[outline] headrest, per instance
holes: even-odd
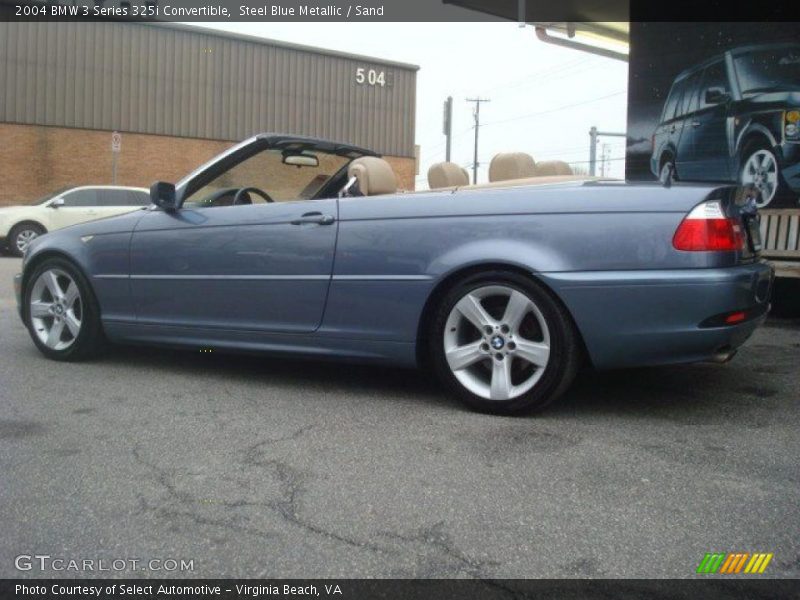
[[[366,156],[353,160],[348,167],[348,177],[356,177],[359,189],[364,196],[371,196],[383,194],[392,194],[397,192],[397,181],[394,173],[388,162],[381,158],[370,156]]]
[[[469,177],[467,173],[463,168],[456,164],[451,162],[440,162],[431,166],[428,171],[428,184],[430,189],[435,189],[469,185]]]
[[[573,175],[573,170],[566,162],[558,160],[547,161],[537,162],[535,166],[536,176]]]
[[[489,170],[489,181],[491,182],[532,177],[536,175],[536,165],[534,159],[528,154],[520,152],[512,153],[501,153],[494,156],[490,163]]]

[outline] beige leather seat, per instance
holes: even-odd
[[[514,152],[512,153],[501,153],[494,156],[490,162],[489,171],[489,181],[492,182],[519,179],[527,178],[536,176],[536,163],[531,155],[521,152]]]
[[[566,162],[558,160],[553,160],[549,161],[536,162],[535,168],[536,176],[550,176],[573,175],[573,170]]]
[[[396,177],[389,163],[382,158],[369,156],[365,156],[352,161],[348,168],[348,178],[355,177],[360,193],[366,196],[371,196],[396,193],[398,186]]]
[[[431,166],[428,171],[428,184],[430,189],[437,189],[455,187],[469,185],[469,176],[466,170],[454,163],[450,162],[440,162]]]

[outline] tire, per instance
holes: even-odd
[[[738,179],[739,185],[753,185],[758,191],[756,203],[759,208],[765,208],[787,193],[786,185],[783,183],[777,158],[773,150],[765,143],[754,143],[746,146],[741,156]]]
[[[667,155],[663,160],[659,172],[659,182],[663,184],[666,182],[666,178],[668,175],[670,167],[672,172],[672,181],[677,181],[678,179],[677,172],[674,161],[671,155]]]
[[[9,234],[7,242],[9,251],[13,256],[22,257],[27,247],[32,240],[46,232],[44,228],[34,223],[22,223],[13,227]]]
[[[22,308],[24,322],[35,345],[48,358],[60,361],[77,361],[92,357],[102,349],[104,340],[100,318],[99,304],[86,278],[71,262],[59,257],[45,260],[34,269],[24,290]]]
[[[439,379],[466,404],[477,411],[505,415],[533,412],[545,408],[567,389],[572,382],[580,364],[582,348],[578,334],[570,316],[550,292],[532,279],[513,272],[493,271],[472,276],[461,281],[448,291],[439,304],[431,321],[428,343],[433,368]],[[475,327],[480,322],[483,331]]]

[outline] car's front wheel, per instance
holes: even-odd
[[[440,379],[471,407],[484,412],[508,414],[542,409],[558,397],[571,383],[579,366],[580,346],[574,325],[563,307],[540,285],[529,278],[515,273],[493,272],[471,277],[459,283],[442,300],[433,320],[430,342],[434,367]]]
[[[8,248],[11,254],[18,257],[22,257],[32,241],[46,232],[42,227],[34,223],[21,223],[12,228],[9,234],[8,241]]]
[[[780,172],[777,158],[772,150],[764,146],[752,146],[744,154],[741,165],[739,181],[742,185],[754,186],[758,193],[756,203],[760,208],[767,207],[782,191]]]
[[[103,337],[98,303],[86,279],[80,271],[65,259],[53,258],[44,261],[35,268],[25,288],[23,299],[23,317],[34,343],[43,354],[51,359],[67,361],[83,359],[93,355],[101,348]]]

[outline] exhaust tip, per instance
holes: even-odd
[[[732,349],[728,347],[717,349],[710,359],[710,362],[717,364],[723,364],[728,362],[734,358],[737,353],[737,349]]]

